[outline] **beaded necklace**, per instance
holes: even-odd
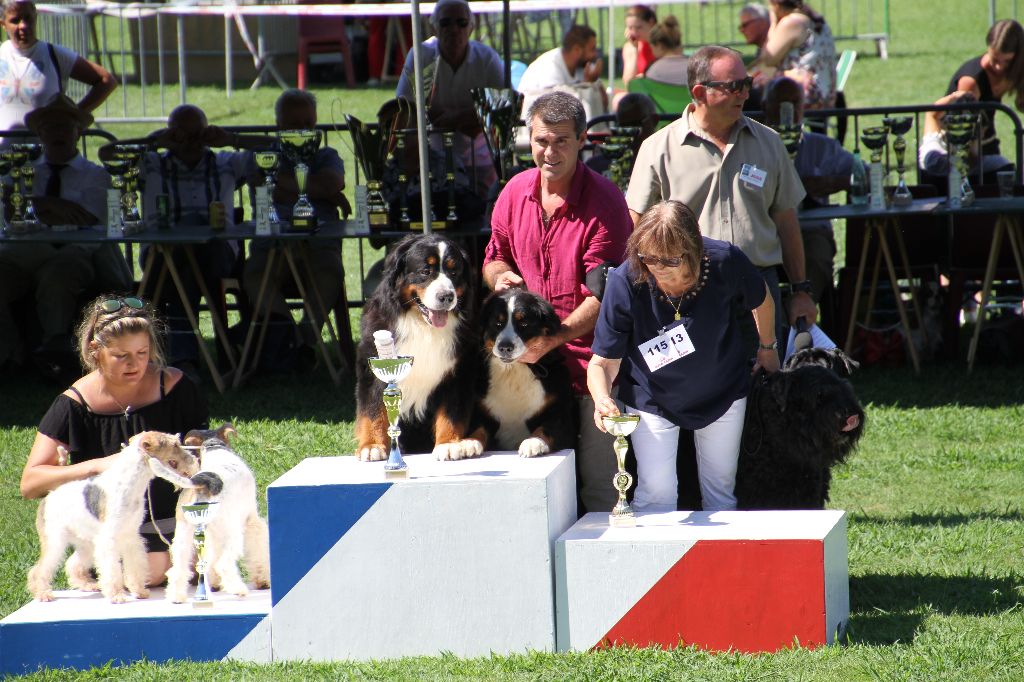
[[[668,304],[673,310],[674,316],[674,320],[677,321],[681,319],[680,310],[684,302],[693,300],[706,284],[708,279],[710,262],[709,258],[706,254],[701,258],[700,272],[695,285],[678,297],[673,297],[662,291],[662,300]]]

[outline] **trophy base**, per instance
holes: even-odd
[[[33,233],[41,231],[45,229],[45,225],[39,221],[18,220],[8,222],[8,229],[9,233],[17,235]]]
[[[208,600],[192,601],[191,603],[193,608],[198,609],[204,609],[211,608],[215,605],[212,600],[206,599]]]
[[[371,226],[386,226],[389,222],[389,217],[387,212],[382,212],[370,211],[368,214],[368,221]]]
[[[315,216],[311,216],[307,217],[293,217],[291,223],[291,231],[296,232],[311,232],[315,230],[317,226],[317,220]]]
[[[409,471],[407,467],[402,469],[384,469],[384,476],[385,480],[405,480],[409,479]]]
[[[905,195],[901,194],[894,194],[892,200],[893,206],[898,207],[903,207],[910,206],[913,200],[913,196],[909,193]]]
[[[609,514],[609,526],[616,528],[632,528],[636,527],[636,517],[633,515],[626,516],[622,515]]]

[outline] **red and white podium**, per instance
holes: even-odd
[[[557,637],[559,650],[584,651],[599,647],[619,645],[672,647],[695,645],[701,649],[721,651],[769,652],[796,645],[812,647],[834,642],[848,623],[849,593],[845,511],[683,512],[639,515],[637,528],[609,528],[607,514],[588,513],[556,542]]]

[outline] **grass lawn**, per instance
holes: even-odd
[[[367,663],[249,665],[233,663],[152,665],[78,673],[40,672],[32,679],[223,679],[740,680],[1018,680],[1024,678],[1024,532],[1021,491],[1024,487],[1024,367],[979,367],[969,378],[961,365],[926,367],[920,377],[905,369],[865,369],[853,381],[868,412],[868,425],[859,450],[835,475],[830,507],[848,510],[851,612],[848,640],[840,646],[756,656],[624,649],[572,655],[536,653],[465,660],[451,656]],[[324,374],[255,379],[243,390],[210,397],[212,421],[233,420],[240,434],[238,448],[255,470],[261,489],[306,457],[351,452],[354,403],[352,378],[336,390]],[[843,45],[862,51],[847,89],[850,106],[930,103],[942,94],[950,74],[966,58],[981,53],[988,21],[988,0],[893,0],[890,60],[877,60],[871,43]],[[0,537],[0,615],[7,615],[28,601],[23,578],[38,554],[33,521],[36,505],[18,497],[18,479],[38,421],[57,389],[19,377],[0,378],[0,516],[6,525]],[[189,89],[216,124],[271,123],[274,91],[237,91],[230,101],[211,89]],[[321,121],[340,120],[341,109],[368,118],[388,93],[384,90],[320,90]],[[135,135],[149,128],[111,127],[117,135]],[[999,17],[1017,5],[1011,0],[998,1]]]

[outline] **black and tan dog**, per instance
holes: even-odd
[[[517,362],[535,340],[556,334],[562,324],[550,303],[537,295],[520,289],[511,289],[491,295],[484,303],[480,317],[483,337],[483,360],[478,380],[478,420],[482,429],[474,432],[474,437],[482,439],[489,450],[517,450],[522,457],[532,457],[575,446],[577,416],[568,370],[561,354],[556,348],[533,364]]]
[[[410,374],[402,381],[401,446],[406,453],[432,452],[440,460],[454,460],[480,455],[484,444],[467,436],[473,409],[479,339],[475,318],[475,281],[466,253],[455,243],[437,235],[412,235],[399,242],[385,260],[382,281],[364,308],[361,340],[358,348],[357,381],[356,456],[365,461],[384,460],[388,454],[387,418],[382,399],[385,385],[369,370],[366,359],[377,355],[372,333],[386,329],[393,333],[398,354],[415,358]]]
[[[745,425],[739,457],[735,491],[739,509],[822,509],[829,498],[832,467],[843,462],[857,445],[865,426],[865,413],[850,384],[844,377],[858,365],[838,350],[807,349],[798,352],[789,359],[782,371],[757,377],[748,399]]]

